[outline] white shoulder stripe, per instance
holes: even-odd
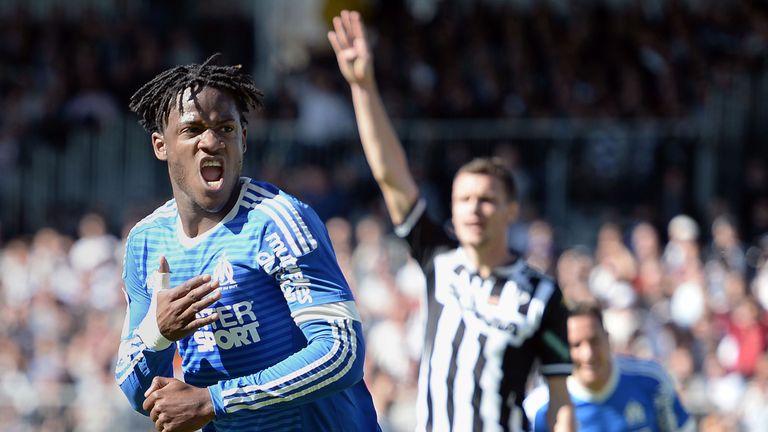
[[[296,248],[292,248],[297,256],[308,253],[317,248],[317,242],[308,228],[301,215],[296,209],[294,205],[281,195],[275,195],[264,189],[255,185],[249,184],[245,193],[244,197],[254,201],[251,207],[260,209],[269,215],[280,228],[286,238],[286,240],[292,244],[296,244]],[[266,209],[270,207],[271,211]]]
[[[280,204],[278,198],[263,200],[261,204],[264,206],[268,206],[281,215],[283,219],[287,222],[291,229],[291,233],[285,233],[292,236],[295,241],[297,241],[301,248],[302,254],[306,254],[312,250],[307,242],[307,240],[299,228],[299,224],[295,218],[288,211],[284,206]]]
[[[317,242],[314,238],[311,232],[308,228],[306,224],[294,205],[287,200],[284,196],[278,195],[277,200],[285,205],[293,215],[302,232],[303,232],[306,239],[309,242],[310,250],[314,250],[317,246]]]
[[[253,191],[262,196],[268,198],[272,198],[276,195],[275,194],[257,185],[252,183],[248,183],[247,188],[252,191]]]
[[[289,229],[271,207],[264,205],[263,201],[262,203],[254,204],[253,207],[262,211],[270,217],[283,234],[284,237],[287,244],[290,248],[295,257],[303,255],[302,251],[296,243],[294,237]]]
[[[249,191],[246,191],[243,196],[243,197],[248,199],[252,202],[246,203],[249,204],[261,202],[265,198],[261,196],[258,196]]]

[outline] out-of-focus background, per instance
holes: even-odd
[[[242,63],[266,92],[266,108],[251,117],[245,175],[272,181],[312,205],[328,225],[341,264],[364,313],[368,348],[366,375],[385,431],[407,431],[413,426],[416,368],[420,349],[418,311],[423,279],[402,242],[395,239],[359,146],[348,90],[338,71],[326,39],[330,18],[343,8],[360,9],[370,29],[379,84],[434,217],[445,221],[451,178],[456,168],[474,155],[497,155],[507,160],[518,181],[524,212],[509,232],[509,242],[539,268],[557,277],[568,299],[596,296],[607,306],[606,321],[616,350],[657,359],[667,367],[701,430],[768,431],[768,164],[768,7],[763,1],[709,0],[362,0],[252,1],[4,0],[0,5],[0,426],[3,431],[152,431],[150,421],[132,412],[114,383],[113,368],[125,306],[121,288],[122,239],[131,225],[171,196],[165,166],[153,159],[147,135],[127,110],[128,96],[162,69],[223,52],[225,64]]]

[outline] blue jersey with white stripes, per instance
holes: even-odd
[[[582,385],[571,375],[568,379],[568,388],[574,407],[579,431],[586,432],[653,431],[693,431],[695,426],[679,399],[668,375],[657,362],[618,356],[613,361],[612,375],[604,390],[596,393],[590,391]],[[524,407],[534,431],[543,432],[548,430],[546,419],[548,404],[548,392],[546,386],[541,386],[533,391],[525,400]]]
[[[188,238],[182,229],[174,200],[169,201],[135,226],[129,234],[126,247],[124,277],[128,306],[116,373],[118,383],[136,409],[142,412],[143,394],[155,376],[172,376],[172,359],[176,348],[180,354],[185,382],[200,387],[208,387],[214,404],[216,419],[203,430],[230,431],[258,430],[281,431],[376,431],[378,427],[371,397],[362,379],[364,344],[360,321],[351,292],[339,268],[323,223],[308,206],[270,184],[242,178],[238,202],[218,225],[195,238]],[[198,315],[217,313],[220,319],[165,349],[154,351],[135,333],[151,304],[153,284],[147,282],[156,273],[160,256],[165,256],[171,269],[169,287],[174,287],[197,275],[209,274],[220,283],[221,298]]]

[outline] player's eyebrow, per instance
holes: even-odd
[[[204,123],[209,123],[202,118],[198,113],[187,112],[181,115],[178,120],[179,125],[197,124]],[[224,114],[217,118],[216,121],[210,123],[217,124],[225,123],[235,121],[237,118],[234,116],[228,114]]]

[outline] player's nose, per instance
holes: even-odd
[[[198,147],[210,153],[215,153],[221,150],[225,145],[224,141],[214,130],[209,128],[204,131],[201,135],[198,143]]]

